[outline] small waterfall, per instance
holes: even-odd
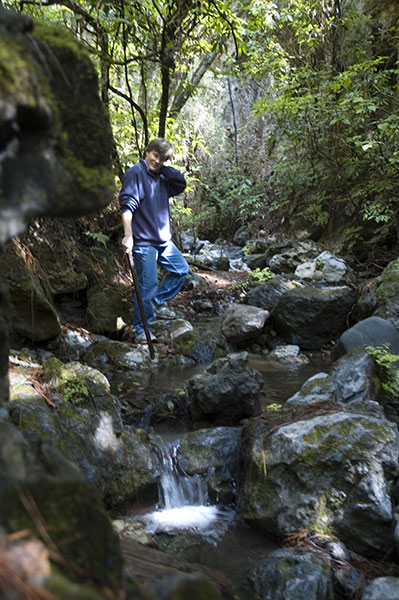
[[[190,476],[182,472],[177,459],[177,453],[180,442],[172,442],[166,448],[162,448],[162,470],[159,487],[160,506],[165,509],[168,510],[185,506],[204,505],[208,504],[207,482],[205,478],[198,475]]]
[[[144,522],[149,533],[164,532],[176,532],[176,530],[183,530],[190,531],[203,536],[212,543],[216,543],[232,523],[235,517],[234,510],[209,504],[206,476],[197,475],[190,476],[182,471],[177,458],[180,441],[174,441],[167,446],[163,445],[158,446],[162,459],[162,470],[159,483],[159,502],[157,510],[144,516]]]

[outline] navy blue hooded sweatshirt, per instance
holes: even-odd
[[[169,198],[180,194],[186,187],[186,182],[182,173],[173,167],[163,166],[158,173],[150,171],[144,159],[140,159],[139,163],[128,169],[123,177],[121,190],[119,196],[120,207],[122,212],[129,210],[133,213],[132,226],[134,245],[163,245],[171,239],[171,230],[169,204]]]

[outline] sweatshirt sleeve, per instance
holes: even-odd
[[[125,212],[127,210],[134,212],[139,206],[143,196],[142,189],[142,183],[139,176],[138,170],[133,167],[127,170],[122,180],[122,187],[119,196],[119,200],[121,212]]]
[[[165,179],[169,197],[177,196],[185,190],[187,184],[184,175],[178,170],[172,167],[167,166],[163,166],[161,170],[161,175],[163,175]]]

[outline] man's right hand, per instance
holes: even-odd
[[[122,245],[126,253],[131,252],[133,247],[133,236],[131,235],[125,235],[122,239]]]

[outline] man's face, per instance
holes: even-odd
[[[158,172],[166,161],[167,160],[169,160],[163,156],[156,151],[149,151],[151,152],[147,152],[145,156],[145,160],[147,164],[149,169],[154,172]]]

